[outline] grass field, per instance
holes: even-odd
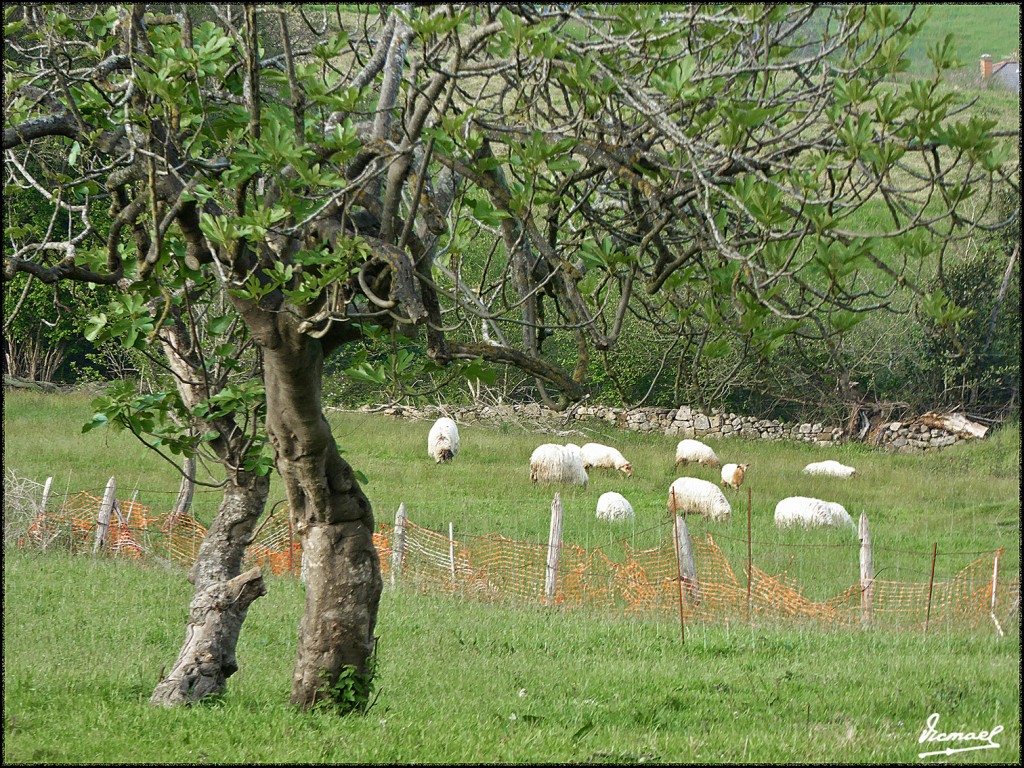
[[[726,524],[691,523],[691,533],[700,537],[709,529],[732,561],[746,558],[746,488],[750,489],[754,562],[770,573],[790,565],[789,575],[807,585],[809,597],[833,596],[859,578],[857,538],[842,531],[777,531],[772,518],[776,502],[789,495],[812,496],[842,503],[855,520],[865,512],[871,524],[876,564],[890,580],[927,581],[933,547],[937,546],[936,579],[954,573],[973,559],[972,553],[1006,548],[1001,567],[1019,572],[1019,430],[1009,427],[987,440],[921,456],[891,454],[855,443],[828,450],[798,443],[737,440],[708,441],[723,460],[751,463],[744,489],[728,496],[735,512]],[[670,526],[665,514],[667,486],[680,474],[673,467],[676,438],[616,430],[604,423],[569,424],[570,435],[537,434],[519,426],[461,425],[463,453],[451,466],[436,466],[426,456],[426,436],[431,424],[363,413],[331,411],[328,418],[343,456],[369,479],[366,489],[378,521],[391,521],[403,502],[412,522],[445,533],[452,522],[457,537],[495,533],[517,540],[546,544],[549,532],[551,495],[560,489],[565,513],[564,540],[587,548],[612,547],[623,540],[641,548],[659,545]],[[116,476],[120,498],[129,498],[136,489],[139,501],[156,509],[171,506],[179,484],[174,469],[127,434],[106,429],[80,434],[80,425],[91,417],[89,396],[12,393],[5,400],[5,466],[39,483],[53,475],[56,494],[87,490],[99,496],[109,476]],[[533,486],[528,481],[528,457],[539,442],[593,442],[615,444],[634,465],[634,477],[627,481],[595,471],[586,489]],[[637,511],[633,523],[612,527],[598,524],[593,511],[598,496],[609,489],[623,492]],[[859,477],[845,483],[801,474],[802,467],[825,456],[858,467]],[[209,524],[220,497],[214,488],[199,488],[196,504],[197,518]],[[717,482],[717,470],[692,467],[686,473]],[[848,545],[840,563],[833,549],[818,549],[820,543]],[[285,499],[282,486],[273,478],[270,503]]]
[[[911,73],[925,73],[931,65],[927,57],[928,47],[944,40],[947,35],[952,34],[963,66],[954,72],[954,80],[966,82],[979,79],[979,59],[984,54],[989,54],[996,61],[1008,60],[1020,46],[1020,9],[1014,4],[985,3],[965,4],[942,3],[919,5],[917,14],[931,14],[906,54],[912,63]],[[901,13],[909,9],[909,5],[894,5]]]
[[[678,624],[666,616],[632,616],[481,602],[400,588],[385,590],[380,608],[378,696],[366,715],[340,718],[324,712],[300,713],[287,704],[304,590],[294,578],[268,578],[269,593],[253,605],[238,645],[239,669],[223,699],[189,710],[158,711],[147,704],[153,687],[180,647],[191,590],[183,569],[12,548],[5,545],[3,568],[4,763],[585,763],[928,763],[920,737],[930,716],[940,716],[939,731],[979,732],[1001,727],[997,748],[956,753],[949,762],[1020,764],[1020,624],[999,638],[991,625],[969,630],[939,624],[926,633],[886,628],[852,631],[797,624],[694,623],[681,644]],[[871,523],[879,578],[927,582],[934,547],[936,580],[951,576],[980,554],[1003,548],[1002,572],[1020,578],[1020,431],[1007,426],[988,439],[923,456],[896,455],[853,444],[824,452],[806,445],[733,441],[712,442],[722,459],[752,464],[743,493],[730,495],[735,514],[724,524],[691,523],[695,537],[711,531],[734,565],[746,558],[746,489],[750,488],[753,561],[768,573],[787,572],[813,600],[833,596],[858,579],[858,541],[847,531],[778,531],[771,522],[775,502],[787,495],[818,496],[843,503],[854,518],[866,512]],[[608,551],[655,546],[666,537],[665,490],[673,478],[674,437],[616,432],[606,425],[571,426],[573,433],[555,437],[522,427],[461,426],[463,453],[451,466],[437,467],[425,454],[428,424],[365,414],[332,412],[329,418],[344,456],[370,480],[365,487],[379,521],[389,521],[402,502],[416,524],[465,537],[496,532],[513,539],[546,543],[552,488],[529,485],[527,459],[538,442],[603,441],[618,446],[636,468],[631,481],[595,473],[587,489],[563,490],[565,541]],[[112,475],[123,499],[135,493],[155,510],[171,506],[179,483],[175,469],[127,434],[104,430],[80,433],[91,412],[89,396],[11,393],[4,397],[4,469],[37,482],[54,477],[56,500],[86,489],[97,496]],[[910,52],[913,76],[921,75],[925,45],[954,30],[964,66],[950,84],[963,90],[956,104],[978,97],[977,113],[1019,126],[1019,97],[976,89],[978,55],[1004,59],[1020,38],[1016,6],[935,6],[921,39]],[[594,520],[594,501],[607,489],[626,493],[638,514],[632,523],[611,527]],[[827,456],[858,466],[859,478],[841,483],[801,475],[804,464]],[[208,524],[220,499],[215,488],[201,488],[194,503],[198,517]],[[270,504],[284,498],[275,477]],[[716,481],[712,469],[686,472]]]
[[[527,609],[504,609],[397,591],[384,593],[378,627],[380,641],[379,698],[366,715],[341,718],[323,713],[300,714],[287,705],[296,624],[302,601],[301,585],[290,579],[270,579],[269,594],[253,605],[238,647],[240,666],[223,701],[189,711],[159,711],[146,704],[162,664],[169,663],[179,642],[189,590],[180,574],[89,558],[14,552],[4,560],[4,762],[190,763],[627,762],[913,762],[921,748],[918,741],[929,714],[940,713],[940,731],[1005,728],[997,750],[957,755],[956,762],[1019,762],[1019,639],[1011,634],[999,641],[993,634],[825,633],[798,628],[701,626],[691,629],[684,647],[673,624]]]
[[[254,603],[238,646],[240,667],[222,701],[190,711],[156,711],[146,703],[162,667],[170,664],[179,647],[190,593],[183,571],[101,559],[9,549],[4,558],[4,762],[242,762],[915,762],[929,715],[940,715],[939,732],[976,732],[1002,725],[998,749],[957,753],[954,762],[1020,762],[1019,625],[1000,638],[991,627],[967,631],[941,625],[928,631],[847,631],[803,625],[692,624],[682,646],[678,623],[665,616],[628,617],[531,606],[493,605],[399,589],[384,592],[377,632],[380,639],[379,697],[366,716],[339,718],[324,713],[300,714],[287,705],[303,587],[291,578],[270,578],[268,595]],[[734,440],[714,444],[723,460],[750,461],[754,562],[766,570],[784,566],[811,591],[830,595],[856,578],[856,539],[774,531],[770,514],[779,495],[832,495],[855,515],[867,511],[876,543],[876,566],[913,581],[928,569],[932,545],[938,545],[937,579],[961,566],[973,551],[1006,547],[1004,570],[1019,573],[1020,430],[1006,427],[988,439],[921,456],[901,456],[848,445],[827,454],[858,467],[861,476],[836,489],[798,471],[821,453],[803,445]],[[347,459],[370,478],[366,488],[380,520],[389,520],[402,501],[416,523],[442,531],[453,521],[457,535],[497,531],[511,538],[546,542],[552,488],[530,487],[526,465],[531,449],[540,442],[602,440],[616,444],[635,466],[631,481],[595,475],[587,490],[563,491],[566,541],[612,548],[623,538],[644,546],[663,535],[664,492],[672,478],[674,439],[594,427],[572,436],[543,435],[517,427],[462,426],[462,453],[451,466],[435,466],[425,451],[428,424],[366,414],[332,413],[329,420]],[[91,414],[88,396],[8,393],[4,401],[4,468],[40,482],[51,474],[61,489],[101,488],[111,474],[148,505],[173,499],[174,471],[122,433],[78,431]],[[594,520],[593,505],[601,491],[623,491],[638,511],[635,523],[615,530]],[[746,530],[745,494],[728,523],[714,529],[716,539],[740,558]],[[209,514],[217,495],[202,494],[201,514]]]

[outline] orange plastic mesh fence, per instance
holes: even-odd
[[[28,539],[42,548],[55,546],[69,549],[73,551],[91,549],[94,545],[99,512],[103,501],[83,491],[66,502],[59,513],[42,513],[34,519],[27,532]],[[106,548],[113,555],[126,557],[141,557],[147,549],[146,534],[152,521],[150,509],[134,501],[116,500],[110,516],[110,520],[106,535]]]
[[[395,579],[416,589],[462,594],[477,598],[585,608],[611,609],[630,614],[679,613],[681,602],[684,620],[808,620],[853,627],[868,619],[873,625],[915,627],[1003,622],[1019,613],[1019,573],[993,573],[1001,551],[984,554],[951,577],[929,584],[874,579],[867,591],[858,582],[827,600],[811,600],[787,574],[769,575],[753,564],[748,585],[744,564],[738,576],[710,534],[692,540],[696,580],[682,579],[671,538],[656,548],[637,550],[624,541],[621,551],[589,550],[567,542],[559,547],[557,571],[549,574],[547,545],[515,541],[495,533],[458,539],[405,521],[404,551],[397,565],[392,560],[397,538],[392,525],[381,523],[373,537],[385,579],[396,565]],[[118,501],[107,535],[105,552],[114,557],[156,557],[191,566],[207,530],[191,516],[154,515],[149,508],[134,502]],[[83,491],[68,501],[60,511],[40,514],[33,522],[23,544],[44,548],[58,546],[76,551],[92,551],[101,500]],[[301,545],[291,528],[287,509],[276,509],[262,522],[243,560],[243,567],[258,566],[275,574],[300,575]]]

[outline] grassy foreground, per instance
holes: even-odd
[[[365,717],[297,713],[287,703],[302,588],[292,579],[271,579],[269,595],[253,604],[237,651],[241,667],[222,702],[187,711],[161,711],[146,704],[159,672],[179,643],[189,591],[180,573],[85,557],[12,551],[4,558],[4,762],[326,763],[487,762],[914,762],[923,747],[917,742],[931,713],[940,714],[940,731],[981,731],[1002,725],[998,749],[957,754],[955,762],[1019,762],[1019,638],[1012,632],[1000,640],[991,633],[826,632],[799,627],[691,626],[684,646],[674,623],[483,605],[399,591],[386,591],[381,605],[379,696]]]
[[[807,626],[688,625],[685,646],[671,616],[636,618],[510,605],[488,605],[401,589],[384,592],[379,620],[379,698],[366,716],[299,714],[287,704],[303,591],[289,578],[270,578],[268,595],[253,604],[238,647],[240,668],[222,701],[190,711],[156,711],[146,703],[161,670],[179,649],[190,591],[182,570],[7,548],[4,559],[4,761],[93,763],[470,762],[919,762],[919,739],[930,715],[939,714],[939,732],[977,732],[1003,726],[996,749],[956,753],[951,762],[1020,762],[1019,624],[999,639],[991,626],[969,631],[934,624],[927,634],[906,630],[839,631]],[[723,461],[749,461],[754,563],[770,572],[787,571],[813,597],[828,598],[857,579],[857,537],[839,532],[779,532],[771,521],[775,501],[790,494],[818,496],[843,503],[854,517],[865,511],[871,520],[879,578],[927,581],[932,548],[937,545],[936,579],[955,572],[979,552],[1004,547],[1003,572],[1020,573],[1020,434],[1013,426],[982,440],[921,456],[893,455],[854,445],[824,451],[804,445],[733,440],[713,444]],[[437,466],[425,456],[428,424],[357,413],[331,413],[332,428],[347,459],[370,478],[366,488],[380,520],[389,520],[403,501],[415,523],[442,531],[453,520],[457,537],[496,531],[510,538],[546,542],[552,488],[529,485],[528,454],[540,442],[599,441],[617,445],[635,466],[629,481],[594,473],[588,489],[563,490],[566,540],[586,546],[655,545],[664,537],[665,490],[676,474],[671,464],[676,439],[573,424],[571,435],[541,434],[523,427],[461,426],[462,452],[452,466]],[[170,504],[178,483],[171,468],[124,433],[79,431],[91,412],[88,396],[8,393],[4,400],[4,465],[39,483],[52,474],[60,494],[100,488],[113,473],[125,498],[136,488],[147,505]],[[707,527],[737,566],[746,553],[746,493],[729,495],[735,513],[727,523]],[[621,490],[637,509],[635,522],[610,528],[594,520],[595,499],[605,490]],[[859,477],[840,483],[801,475],[804,464],[827,456],[858,466]],[[199,494],[198,514],[213,515],[217,493]],[[690,531],[703,536],[704,526],[695,520]],[[710,469],[688,472],[715,480]],[[276,479],[270,500],[282,497]]]

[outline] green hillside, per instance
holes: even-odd
[[[957,51],[964,65],[957,72],[957,79],[978,77],[980,55],[990,54],[995,62],[1008,59],[1020,46],[1020,11],[1016,4],[930,4],[918,6],[917,13],[923,18],[929,14],[927,22],[908,53],[912,62],[911,73],[924,73],[932,66],[927,57],[928,46],[944,39],[947,34],[953,33]],[[901,12],[909,9],[910,5],[896,5]]]

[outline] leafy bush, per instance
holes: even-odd
[[[921,361],[921,370],[927,394],[938,403],[949,406],[963,405],[982,410],[995,411],[1019,408],[1021,344],[1020,275],[1019,259],[1009,269],[1006,255],[993,246],[947,265],[941,280],[937,279],[933,285],[964,311],[964,317],[951,327],[930,323],[924,325],[924,354]]]

